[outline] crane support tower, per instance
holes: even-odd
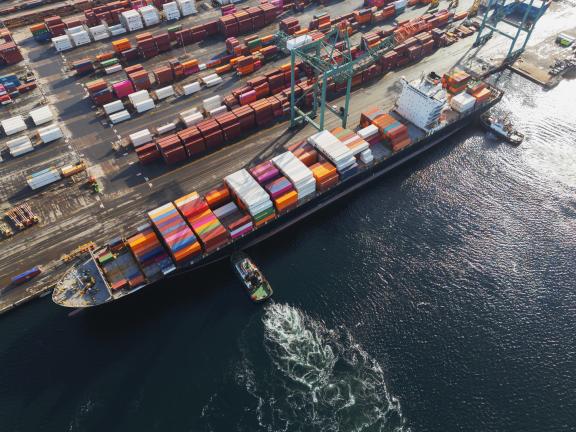
[[[281,32],[276,35],[280,47],[290,53],[291,61],[291,94],[290,105],[291,127],[298,126],[305,122],[311,124],[318,130],[324,130],[326,109],[340,119],[342,127],[346,128],[353,75],[360,73],[381,59],[384,54],[394,47],[394,38],[391,36],[382,40],[376,47],[368,48],[361,55],[353,60],[345,21],[340,26],[336,26],[320,39],[314,41],[294,38]],[[345,87],[344,102],[342,108],[334,107],[326,103],[327,86],[330,81]],[[296,68],[299,61],[308,72],[310,88],[306,93],[296,96]],[[301,103],[308,95],[312,95],[312,105],[311,110],[307,112],[300,108]]]
[[[476,46],[481,46],[496,33],[500,34],[510,40],[510,46],[505,59],[505,63],[509,62],[515,59],[523,52],[537,22],[547,9],[552,0],[486,0],[479,3],[484,7],[484,11],[480,27],[477,34],[477,38],[474,44]]]

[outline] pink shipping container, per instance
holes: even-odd
[[[256,92],[255,90],[251,90],[247,92],[240,95],[239,98],[240,105],[246,105],[256,101],[257,99]]]
[[[113,90],[116,95],[119,99],[126,97],[135,91],[131,81],[127,80],[113,84]]]

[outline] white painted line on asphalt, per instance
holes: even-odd
[[[136,176],[140,176],[143,174],[141,173],[137,173]]]

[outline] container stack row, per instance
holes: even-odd
[[[156,229],[160,234],[174,262],[178,264],[191,259],[195,256],[201,253],[201,247],[196,237],[178,211],[172,203],[168,203],[148,213],[149,218]]]
[[[342,180],[346,179],[357,171],[357,163],[352,151],[330,132],[326,130],[315,134],[308,138],[308,142],[316,148],[327,159],[333,164],[334,164]]]
[[[274,207],[269,195],[259,183],[251,176],[247,170],[243,169],[225,177],[225,181],[227,185],[236,197],[240,205],[247,210],[252,217],[255,226],[257,227],[275,218]]]
[[[273,158],[272,162],[293,185],[299,200],[301,200],[314,193],[316,189],[316,183],[311,170],[299,159],[291,151],[287,151]]]
[[[147,224],[138,228],[138,233],[128,238],[127,242],[132,253],[146,277],[151,278],[158,274],[163,273],[172,266],[172,263],[156,234],[151,226]]]
[[[372,124],[378,128],[381,138],[385,140],[389,143],[391,149],[395,152],[400,150],[412,143],[407,126],[385,111],[377,107],[372,107],[361,113],[361,126],[365,127]]]
[[[182,215],[184,216],[196,235],[199,239],[205,252],[209,253],[225,245],[229,240],[228,233],[214,214],[206,202],[196,191],[174,201],[176,206]]]

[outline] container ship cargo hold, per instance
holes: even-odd
[[[362,113],[359,125],[355,130],[340,128],[318,132],[268,161],[240,170],[225,177],[220,185],[203,196],[194,192],[147,212],[147,221],[130,236],[111,241],[108,245],[90,251],[78,258],[53,290],[53,301],[60,305],[77,308],[90,307],[114,301],[164,279],[191,271],[228,257],[237,251],[253,245],[277,233],[431,148],[470,123],[497,103],[502,98],[502,91],[482,81],[475,80],[465,73],[457,71],[441,77],[433,73],[414,82],[402,81],[402,91],[393,109],[388,113],[379,108],[368,108]]]

